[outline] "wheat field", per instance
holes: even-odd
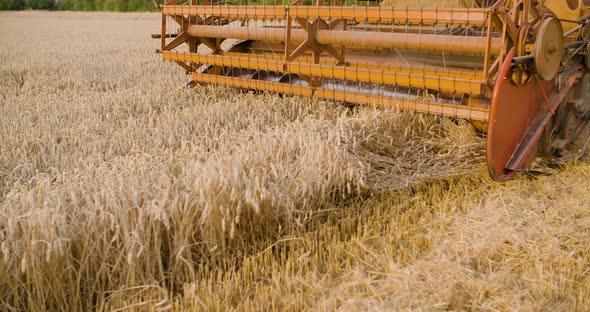
[[[548,176],[524,177],[502,184],[489,180],[484,165],[484,140],[465,122],[370,107],[352,109],[315,99],[249,93],[209,86],[181,89],[186,79],[176,64],[162,62],[155,52],[158,42],[148,37],[159,28],[158,14],[73,13],[67,12],[0,12],[0,211],[0,311],[30,311],[303,310],[587,310],[590,305],[590,187],[590,165],[582,161]]]

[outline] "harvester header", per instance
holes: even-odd
[[[590,135],[586,128],[590,117],[590,50],[590,0],[457,0],[433,1],[433,7],[423,7],[404,0],[404,6],[389,6],[372,1],[350,6],[335,0],[297,0],[291,3],[278,2],[267,5],[234,4],[226,2],[214,3],[209,0],[192,0],[182,3],[173,0],[159,7],[162,14],[161,33],[152,36],[161,40],[159,52],[164,59],[179,64],[190,77],[189,85],[201,83],[303,96],[313,96],[332,101],[399,108],[405,110],[471,120],[476,127],[487,134],[487,163],[491,176],[498,180],[509,180],[516,172],[529,170],[536,159],[554,164],[581,157],[586,149]]]

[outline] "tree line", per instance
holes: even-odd
[[[164,1],[162,0],[0,0],[0,10],[24,10],[28,9],[39,10],[62,10],[85,11],[115,11],[122,12],[145,11],[157,11],[156,5]]]

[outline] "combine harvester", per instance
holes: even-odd
[[[497,180],[510,180],[516,172],[529,170],[536,159],[556,164],[581,157],[589,144],[590,96],[590,0],[472,0],[470,7],[418,7],[376,6],[374,2],[365,2],[365,6],[347,6],[336,0],[295,1],[287,5],[237,5],[197,0],[182,4],[172,0],[160,7],[162,14],[161,34],[151,35],[162,40],[160,52],[164,60],[176,62],[191,76],[190,84],[214,84],[252,90],[264,90],[292,95],[309,96],[340,102],[400,108],[404,110],[470,120],[477,128],[487,133],[487,163],[491,176]],[[447,4],[461,1],[446,0]]]

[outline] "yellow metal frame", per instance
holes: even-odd
[[[293,62],[284,62],[255,57],[242,57],[219,55],[205,55],[193,53],[170,51],[163,51],[162,55],[165,60],[197,63],[202,64],[259,70],[281,73],[288,73],[306,76],[355,81],[393,85],[424,89],[439,90],[458,94],[481,95],[481,80],[420,74],[383,70],[330,65]]]
[[[315,95],[319,98],[338,101],[393,108],[412,111],[479,121],[488,121],[489,112],[487,108],[479,106],[470,106],[446,104],[433,101],[429,98],[415,99],[404,99],[385,96],[377,94],[371,94],[331,89],[319,88],[282,83],[216,75],[204,74],[194,72],[190,74],[194,82],[209,84],[214,84],[245,89],[262,90],[292,95],[309,96]]]
[[[315,95],[322,98],[364,104],[391,106],[416,111],[484,121],[488,118],[487,107],[493,86],[509,47],[518,43],[522,38],[519,29],[537,14],[531,0],[500,0],[488,8],[416,8],[337,6],[325,6],[322,0],[318,0],[316,6],[303,6],[299,0],[288,6],[198,5],[178,5],[173,1],[161,6],[162,16],[161,50],[163,59],[176,62],[187,71],[195,82],[212,83],[229,86],[307,96]],[[482,68],[471,70],[424,68],[375,63],[356,54],[356,50],[370,51],[375,50],[405,50],[465,55],[482,59]],[[323,88],[321,82],[327,79],[340,81],[400,87],[410,90],[427,90],[427,94],[450,98],[457,104],[443,104],[436,100],[413,100],[393,98],[377,94]],[[274,72],[278,75],[297,75],[306,81],[310,86],[295,86],[284,83],[221,76],[225,68],[239,68],[254,71]],[[260,51],[223,51],[220,44],[228,38],[261,42],[268,45],[271,53]],[[178,34],[168,34],[166,23],[167,18],[177,23]],[[197,47],[200,43],[212,50],[207,54],[199,53]],[[176,48],[185,42],[189,45],[189,51],[180,51]],[[203,64],[210,64],[210,70],[196,71]],[[448,29],[450,33],[438,34],[439,29]],[[269,44],[280,47],[276,53]],[[546,0],[555,6],[560,1]],[[273,21],[270,26],[262,21]]]
[[[207,5],[162,5],[161,10],[165,16],[177,16],[181,15],[194,16],[208,15],[231,19],[272,20],[287,20],[287,11],[291,18],[320,19],[326,20],[341,19],[360,21],[370,23],[416,25],[429,26],[438,25],[461,26],[485,26],[488,9],[470,8],[430,8],[420,9],[410,8],[355,6],[287,6],[255,5],[251,6],[243,5],[221,5],[217,6]]]

